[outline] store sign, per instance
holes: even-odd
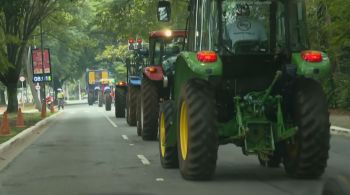
[[[50,53],[49,49],[44,49],[44,51],[42,54],[41,49],[33,49],[32,52],[32,60],[33,78],[33,82],[51,82],[52,80],[51,66],[50,57]],[[43,64],[42,62],[43,60]]]

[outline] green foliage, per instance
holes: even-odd
[[[338,101],[336,102],[339,107],[350,109],[350,35],[350,20],[349,22],[350,14],[350,2],[341,0],[312,0],[307,2],[307,7],[309,18],[309,28],[311,44],[313,48],[325,51],[329,54],[332,62],[334,73],[333,77],[335,85],[334,93],[334,99]]]

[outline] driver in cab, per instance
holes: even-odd
[[[234,50],[237,50],[237,47],[250,47],[249,51],[250,50],[257,50],[264,51],[259,46],[255,45],[255,47],[251,49],[252,45],[244,45],[244,43],[251,43],[253,42],[258,43],[262,43],[267,42],[267,35],[264,26],[263,22],[257,20],[250,16],[250,8],[248,4],[237,4],[235,7],[235,14],[236,18],[234,22],[227,24],[227,32],[230,39],[231,39]]]

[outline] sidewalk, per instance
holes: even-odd
[[[82,99],[84,100],[67,100],[66,99],[65,104],[69,105],[80,104],[85,104],[86,103],[87,105],[87,99]]]

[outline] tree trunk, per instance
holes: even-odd
[[[5,84],[7,88],[8,99],[7,112],[10,113],[16,113],[18,109],[18,105],[17,92],[17,83],[13,83],[11,82],[9,83],[5,83]]]
[[[6,105],[5,96],[5,90],[1,89],[0,90],[0,105]]]

